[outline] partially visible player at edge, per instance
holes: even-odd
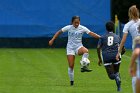
[[[86,33],[93,37],[98,39],[99,38],[101,37],[97,34],[93,32],[92,32],[84,26],[80,25],[80,17],[78,16],[73,16],[71,22],[72,25],[68,25],[64,27],[57,32],[55,34],[51,40],[49,41],[49,45],[51,46],[56,38],[61,34],[64,32],[68,32],[68,36],[67,49],[66,47],[67,51],[67,58],[69,66],[68,69],[68,73],[70,80],[70,84],[73,85],[74,83],[74,66],[75,58],[75,54],[82,55],[82,59],[81,60],[85,59],[86,57],[88,60],[89,52],[88,54],[88,49],[84,47],[82,43],[82,39],[83,33]],[[92,70],[86,67],[81,67],[81,72],[88,72],[92,71]]]
[[[129,9],[128,11],[129,21],[130,22],[126,23],[123,29],[123,36],[121,41],[119,50],[117,56],[116,54],[116,59],[119,60],[119,57],[122,50],[123,45],[124,46],[128,33],[130,33],[132,37],[132,41],[134,38],[135,37],[139,35],[140,35],[140,33],[138,29],[139,25],[140,25],[139,12],[138,7],[137,9],[136,5],[132,5]],[[132,83],[133,93],[135,93],[136,78],[136,73],[134,73],[132,77]],[[133,44],[132,45],[132,49],[134,49]],[[136,67],[136,64],[135,65]]]
[[[102,63],[103,62],[105,68],[109,78],[112,80],[115,80],[116,82],[117,87],[117,91],[121,91],[121,82],[119,70],[121,61],[121,59],[117,60],[116,59],[116,55],[118,52],[118,50],[120,42],[121,41],[119,36],[112,32],[114,32],[114,23],[112,22],[108,22],[106,23],[106,27],[107,33],[105,35],[101,36],[101,37],[98,42],[97,51],[99,61],[98,62],[99,67]],[[102,59],[101,57],[102,54]]]
[[[136,93],[140,93],[140,36],[136,36],[138,37],[135,37],[134,42],[134,50],[132,54],[131,59],[129,70],[130,75],[133,76],[134,71],[136,68],[136,73],[137,71],[136,76],[137,77],[136,84]],[[136,66],[134,66],[135,62],[137,62],[137,69]]]

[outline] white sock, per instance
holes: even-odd
[[[70,81],[74,81],[74,70],[69,67],[68,69],[68,73],[70,80]]]
[[[88,53],[84,53],[82,57],[82,61],[84,58],[88,58],[89,56],[89,54]]]
[[[133,93],[136,93],[136,77],[132,77],[132,85]]]

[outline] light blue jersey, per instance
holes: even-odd
[[[87,34],[91,31],[85,27],[81,25],[79,25],[76,29],[73,25],[69,25],[62,28],[63,33],[64,32],[68,31],[68,39],[67,48],[76,48],[80,46],[82,46],[82,39],[83,33],[87,33]]]
[[[130,21],[126,24],[125,25],[123,31],[123,33],[130,33],[132,37],[132,39],[133,41],[136,36],[140,36],[140,19],[136,21],[132,20]],[[133,48],[134,42],[132,45],[132,49],[134,49],[134,46]]]
[[[131,35],[133,40],[134,38],[135,37],[140,35],[139,25],[140,27],[140,19],[137,21],[132,20],[130,21],[126,24],[125,25],[123,31],[124,33],[128,33],[128,31]]]

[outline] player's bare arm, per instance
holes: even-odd
[[[126,41],[126,40],[128,33],[124,33],[123,36],[122,41],[121,39],[120,47],[118,52],[121,53],[123,47]]]
[[[49,45],[51,46],[56,38],[62,33],[63,33],[62,30],[58,30],[60,31],[56,32],[52,39],[49,41]]]
[[[119,60],[120,53],[122,52],[122,49],[125,43],[128,33],[124,33],[123,36],[123,37],[120,44],[119,48],[118,53],[116,56],[116,60]]]
[[[99,39],[101,36],[93,32],[89,32],[89,35],[95,38]]]
[[[102,63],[101,54],[101,49],[99,45],[98,44],[97,48],[98,60],[99,58],[98,63],[98,64],[100,67]]]

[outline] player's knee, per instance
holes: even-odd
[[[84,47],[82,47],[83,54],[84,53],[88,53],[88,49]]]
[[[109,74],[111,75],[108,75],[111,80],[114,80],[115,79],[115,75],[113,74]]]
[[[78,51],[78,55],[83,55],[84,53],[88,53],[88,49],[84,47],[80,48]]]
[[[88,49],[86,47],[84,50],[84,53],[88,53]]]

